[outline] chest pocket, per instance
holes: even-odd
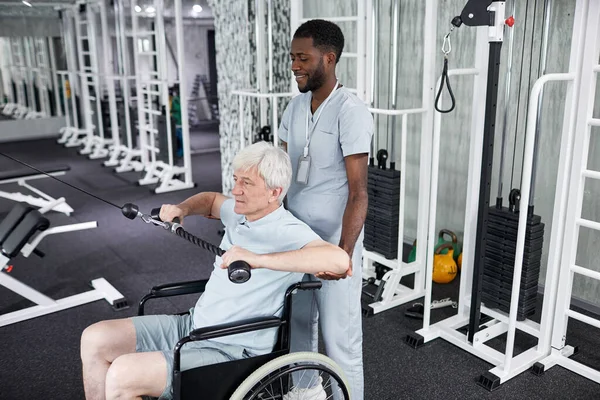
[[[336,165],[339,161],[340,146],[339,141],[339,134],[335,127],[323,129],[317,128],[314,132],[311,141],[311,146],[310,150],[311,160],[315,167],[320,168],[327,168]]]

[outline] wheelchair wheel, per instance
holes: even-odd
[[[340,367],[331,359],[321,354],[312,352],[299,352],[285,355],[277,358],[265,364],[245,379],[229,399],[232,400],[281,400],[289,392],[293,392],[295,387],[292,381],[292,374],[316,374],[321,380],[324,392],[323,399],[331,397],[335,391],[336,396],[332,397],[338,399],[349,400],[348,384]]]

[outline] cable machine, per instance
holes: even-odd
[[[454,70],[448,69],[444,79],[457,75],[475,75],[468,186],[463,257],[458,314],[434,324],[430,323],[432,260],[428,259],[423,329],[407,336],[407,343],[415,347],[439,337],[497,366],[479,377],[478,384],[492,391],[501,384],[528,369],[545,356],[543,346],[552,329],[554,280],[555,266],[549,263],[547,273],[541,323],[527,319],[529,311],[522,307],[523,289],[528,290],[523,280],[527,281],[531,258],[537,250],[532,247],[531,222],[533,215],[530,199],[533,172],[540,93],[545,83],[552,81],[564,81],[568,83],[567,99],[562,137],[571,135],[577,101],[576,83],[583,53],[580,38],[585,29],[584,16],[588,7],[589,0],[579,0],[576,6],[569,73],[543,75],[532,88],[528,112],[520,195],[511,201],[520,211],[514,215],[513,221],[518,223],[511,228],[513,254],[509,257],[509,249],[500,257],[504,271],[502,293],[507,293],[508,304],[498,304],[498,297],[492,299],[485,295],[490,290],[490,259],[494,258],[492,250],[488,251],[489,241],[494,241],[492,226],[496,223],[490,202],[492,163],[501,48],[506,27],[511,25],[513,20],[505,18],[505,2],[481,1],[472,0],[467,3],[460,16],[453,20],[453,26],[465,25],[477,27],[476,66],[472,69]],[[428,254],[432,254],[435,243],[435,224],[440,135],[442,114],[438,112],[435,116],[431,189]],[[537,338],[537,344],[514,356],[515,335],[518,330]],[[561,197],[564,190],[563,179],[567,170],[567,163],[561,162],[556,194]],[[486,342],[506,333],[504,353],[490,346]],[[550,247],[555,246],[561,235],[560,229],[552,229]],[[556,201],[554,218],[561,214],[562,202]],[[561,159],[570,157],[569,147],[561,149]],[[437,87],[441,90],[442,77]]]
[[[425,4],[423,48],[424,48],[422,93],[423,105],[419,108],[398,110],[396,104],[397,91],[398,37],[400,14],[400,0],[393,1],[392,48],[391,96],[389,109],[379,108],[376,99],[379,54],[377,47],[377,31],[379,11],[379,1],[372,1],[367,23],[371,32],[371,51],[368,58],[371,62],[369,66],[370,78],[367,85],[370,93],[369,108],[376,120],[382,116],[391,119],[391,153],[381,147],[378,132],[373,139],[369,171],[369,209],[365,226],[365,235],[363,257],[363,314],[370,316],[425,296],[425,275],[426,246],[418,246],[415,262],[403,262],[407,143],[408,135],[408,117],[417,116],[421,118],[418,204],[417,217],[417,241],[426,244],[427,235],[428,207],[431,157],[433,114],[433,88],[435,65],[435,43],[438,0],[427,0]],[[412,288],[400,282],[403,277],[414,273],[414,283]],[[400,169],[396,170],[396,141],[400,142]],[[401,117],[400,139],[396,139],[396,117]]]
[[[165,37],[163,13],[164,5],[163,0],[154,0],[153,5],[154,11],[145,13],[150,26],[144,26],[141,30],[137,11],[132,13],[132,32],[134,47],[134,62],[136,74],[136,99],[138,119],[139,142],[144,177],[137,182],[141,185],[157,184],[154,193],[161,193],[195,187],[192,179],[189,124],[185,74],[183,68],[185,64],[182,11],[181,0],[174,0],[175,16],[174,24],[176,33],[178,79],[170,79],[167,63],[169,57]],[[183,156],[180,160],[176,153],[176,133],[175,122],[172,116],[169,99],[169,84],[177,84],[179,89],[181,112],[181,143]],[[136,2],[132,0],[131,10],[135,9]]]

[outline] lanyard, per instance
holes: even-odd
[[[303,154],[305,158],[308,156],[309,146],[312,135],[320,117],[327,104],[336,90],[340,81],[336,79],[336,83],[332,91],[321,105],[320,107],[321,111],[317,114],[312,127],[309,132],[309,123],[311,104],[312,98],[310,98],[307,108],[306,115],[306,143]]]

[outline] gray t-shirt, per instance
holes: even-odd
[[[344,158],[350,155],[370,152],[370,145],[374,129],[372,114],[361,100],[342,86],[335,91],[323,109],[322,103],[314,114],[310,114],[310,102],[313,96],[310,92],[298,95],[290,101],[283,115],[278,133],[282,141],[287,142],[288,152],[292,161],[293,175],[292,184],[288,192],[287,207],[300,220],[307,222],[314,231],[325,240],[337,245],[340,239],[343,215],[348,197],[348,183]],[[299,158],[303,155],[303,151],[306,144],[306,128],[307,112],[309,120],[309,132],[312,131],[309,147],[310,164],[308,184],[296,183]],[[317,124],[313,129],[314,120],[320,113]]]
[[[204,293],[197,302],[193,313],[194,329],[248,318],[281,315],[285,291],[291,285],[302,280],[304,274],[276,271],[265,269],[253,269],[251,278],[247,282],[240,284],[232,283],[228,278],[227,270],[220,267],[222,263],[221,257],[216,256],[214,267]],[[226,251],[235,245],[258,254],[266,254],[300,249],[312,241],[321,239],[307,225],[296,218],[282,206],[273,212],[258,220],[251,222],[247,221],[245,216],[234,213],[234,199],[227,199],[221,207],[220,215],[226,231],[219,247]],[[252,355],[256,355],[271,352],[276,340],[276,329],[269,329],[212,339],[210,341],[243,347]]]

